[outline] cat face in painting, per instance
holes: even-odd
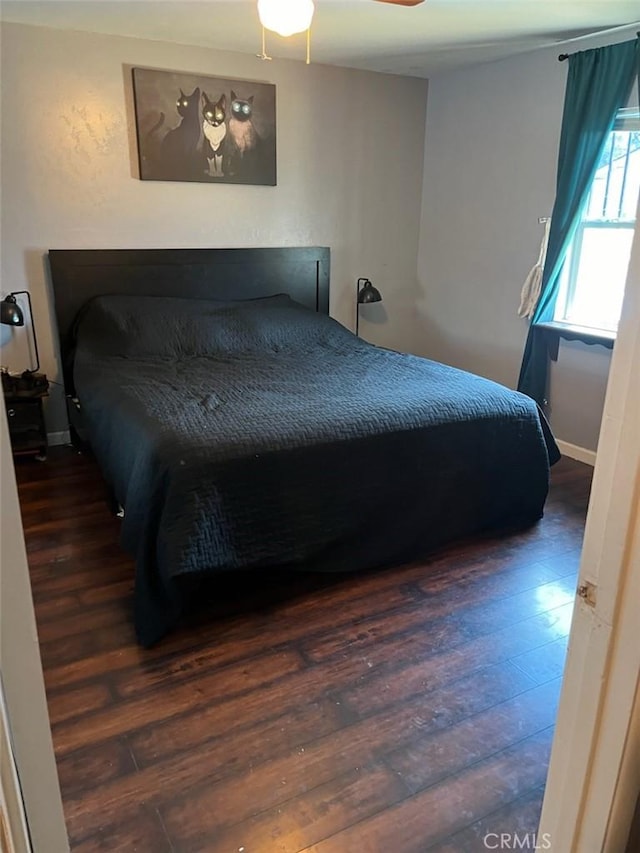
[[[180,91],[180,95],[176,102],[176,107],[179,115],[183,117],[188,114],[195,101],[196,107],[199,100],[200,92],[197,87],[191,95],[185,95],[181,88]]]
[[[217,102],[213,102],[203,90],[203,107],[202,111],[203,117],[206,122],[214,127],[218,127],[224,123],[226,116],[226,97],[223,93]]]
[[[233,90],[231,92],[231,110],[233,118],[239,121],[248,121],[252,115],[253,95],[247,99],[242,99],[237,97]]]

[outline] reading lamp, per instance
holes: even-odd
[[[356,337],[359,333],[359,325],[360,305],[374,303],[382,301],[382,297],[378,289],[374,287],[368,278],[358,278],[357,283],[356,323]]]
[[[20,291],[11,293],[4,298],[0,304],[0,323],[4,325],[15,326],[24,326],[24,315],[22,310],[18,304],[16,298],[17,295],[26,295],[28,302],[35,357],[36,357],[36,366],[24,372],[29,373],[37,373],[40,367],[36,333],[33,318],[32,306],[29,291]]]

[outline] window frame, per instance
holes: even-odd
[[[586,229],[627,229],[636,230],[637,219],[584,219],[589,202],[590,188],[583,207],[560,274],[561,282],[552,323],[555,327],[562,325],[576,329],[581,328],[585,330],[585,337],[597,338],[599,331],[603,333],[602,338],[608,341],[616,337],[617,329],[603,328],[578,324],[568,314],[579,284],[578,275],[581,259],[584,236]],[[617,115],[609,135],[610,139],[616,131],[640,131],[640,107],[623,107]],[[621,205],[626,186],[628,163],[627,161],[620,196]]]

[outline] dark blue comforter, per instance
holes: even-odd
[[[78,323],[74,378],[95,455],[118,501],[125,507],[122,542],[136,557],[135,618],[139,642],[150,645],[171,627],[183,608],[181,577],[245,568],[293,567],[340,571],[387,565],[415,558],[453,538],[507,525],[532,523],[541,516],[548,488],[549,462],[557,459],[557,448],[544,428],[533,400],[482,378],[424,359],[380,349],[358,339],[334,320],[308,311],[284,296],[237,303],[153,297],[104,296],[90,302]]]

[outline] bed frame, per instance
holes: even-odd
[[[64,250],[49,250],[49,257],[62,362],[65,391],[68,398],[74,396],[73,377],[73,325],[78,312],[87,301],[102,294],[118,294],[156,296],[175,296],[198,299],[242,300],[285,293],[304,306],[321,313],[329,313],[329,283],[330,249],[322,247],[286,248]]]

